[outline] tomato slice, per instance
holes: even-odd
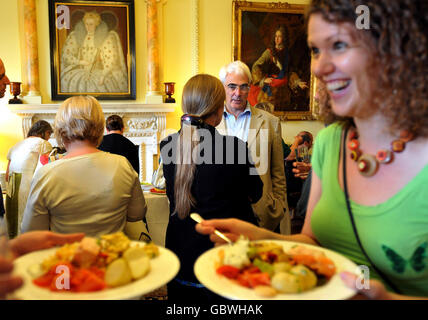
[[[227,265],[223,265],[218,268],[217,268],[216,272],[219,274],[231,279],[236,279],[240,272],[240,269],[233,266]]]
[[[253,288],[259,285],[265,285],[269,286],[270,284],[270,278],[268,273],[264,272],[262,273],[254,273],[249,275],[249,282],[251,287]]]
[[[262,271],[256,266],[252,265],[248,267],[241,272],[246,273],[250,273],[248,274],[255,273],[259,273]]]
[[[70,278],[70,283],[72,290],[79,287],[80,286],[86,281],[87,273],[88,271],[84,269],[76,269],[73,273]]]
[[[93,272],[87,271],[85,281],[79,285],[76,289],[77,292],[89,292],[98,291],[104,289],[106,286],[105,282],[95,274]]]
[[[62,274],[59,272],[57,272],[57,267],[60,266],[64,266],[70,269],[70,274],[72,273],[74,268],[72,266],[69,262],[59,262],[53,266],[43,275],[33,280],[33,283],[39,286],[43,287],[48,288],[53,291],[59,291],[56,287],[56,279]]]
[[[48,273],[44,275],[37,278],[33,280],[33,283],[37,285],[37,286],[44,287],[50,287],[51,282],[54,277],[54,275]]]
[[[249,288],[253,288],[259,285],[270,285],[270,278],[268,273],[264,272],[256,272],[258,273],[252,272],[242,272],[237,278],[237,282],[242,286],[248,287]]]
[[[89,270],[101,279],[104,279],[105,275],[105,270],[97,268],[93,266],[89,268]]]
[[[245,287],[251,288],[249,277],[250,274],[248,273],[242,273],[244,274],[239,274],[236,280],[237,280],[238,284]]]

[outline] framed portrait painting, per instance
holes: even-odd
[[[280,2],[270,3],[239,1],[233,1],[233,59],[242,61],[247,64],[251,71],[253,80],[248,97],[250,104],[254,106],[258,103],[265,102],[270,103],[273,108],[275,114],[283,120],[311,120],[315,118],[314,105],[314,78],[311,74],[310,67],[311,56],[307,45],[304,18],[305,5],[294,5]]]
[[[134,0],[112,1],[49,0],[49,17],[51,60],[51,88],[52,100],[63,100],[74,95],[92,95],[99,99],[136,99],[135,35],[134,8]]]

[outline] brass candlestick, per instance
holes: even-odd
[[[17,98],[17,96],[19,96],[21,92],[21,87],[20,89],[21,83],[22,82],[10,82],[10,92],[13,96],[14,94],[14,98],[9,100],[9,104],[21,104],[23,103],[21,99]]]

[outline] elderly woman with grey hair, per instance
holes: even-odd
[[[96,99],[90,96],[77,96],[65,100],[58,111],[55,120],[55,135],[59,144],[67,150],[67,155],[60,160],[48,164],[37,171],[34,177],[24,215],[22,226],[23,232],[33,230],[49,230],[60,233],[84,232],[89,236],[99,236],[124,230],[126,221],[137,221],[143,219],[147,208],[138,177],[131,165],[124,157],[104,152],[97,149],[103,136],[105,119],[100,104]]]

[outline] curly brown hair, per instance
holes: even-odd
[[[411,131],[415,136],[428,137],[428,83],[427,79],[428,69],[428,41],[427,37],[428,13],[428,2],[423,0],[313,0],[306,13],[306,22],[313,13],[321,14],[326,21],[334,23],[350,22],[354,24],[357,18],[356,9],[360,4],[368,7],[370,11],[370,26],[368,30],[354,30],[371,51],[372,58],[371,66],[380,71],[372,79],[372,85],[371,98],[374,104],[390,122],[390,133],[405,129]],[[319,97],[321,118],[327,123],[339,120],[344,120],[350,124],[352,118],[338,118],[332,111],[328,95],[324,92],[325,88],[321,87]]]

